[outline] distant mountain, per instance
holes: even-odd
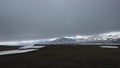
[[[42,44],[64,44],[75,43],[79,44],[84,43],[89,43],[87,44],[92,43],[100,43],[104,44],[108,43],[106,44],[114,43],[118,43],[116,44],[120,43],[120,32],[108,32],[110,33],[106,33],[95,35],[83,35],[69,36],[60,37],[47,39],[33,40],[22,41],[12,42],[11,45],[27,45]]]
[[[75,43],[76,41],[76,39],[68,38],[64,37],[62,38],[58,38],[48,43],[53,44],[64,44],[71,43]]]
[[[109,43],[120,43],[120,39],[110,39],[106,41]]]
[[[104,44],[115,43],[120,43],[120,32],[108,32],[110,33],[106,33],[95,35],[87,35],[89,36],[85,35],[84,36],[80,35],[68,37],[63,37],[52,40],[54,41],[49,41],[48,45],[49,44],[60,44],[73,43],[100,43]]]

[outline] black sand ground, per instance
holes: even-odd
[[[0,51],[11,50],[18,49],[20,49],[18,48],[22,46],[10,46],[0,45]]]
[[[39,50],[27,53],[20,54],[8,55],[0,56],[0,68],[120,68],[120,48],[116,49],[107,49],[107,48],[105,49],[101,48],[97,45],[98,46],[88,45],[84,46],[80,45],[74,45],[76,46],[68,45],[48,45],[47,47],[40,49]]]

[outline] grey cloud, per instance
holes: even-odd
[[[59,36],[69,35],[84,34],[93,34],[105,32],[110,31],[116,31],[120,30],[120,26],[119,28],[120,22],[120,9],[119,5],[120,1],[118,0],[0,0],[0,40],[19,40],[30,39],[47,38]]]

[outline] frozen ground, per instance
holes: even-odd
[[[120,48],[117,46],[99,46],[102,48]]]
[[[12,50],[4,51],[0,51],[0,55],[4,55],[11,54],[24,53],[34,51],[38,49],[28,49],[26,50]]]
[[[46,47],[44,46],[35,46],[31,45],[29,46],[25,46],[18,48],[21,49],[29,49],[36,48],[34,49]]]
[[[36,46],[30,45],[32,46],[25,46],[18,48],[20,49],[14,50],[2,51],[0,51],[0,55],[15,54],[20,53],[24,53],[34,51],[39,49],[37,48],[42,48],[46,46]],[[20,50],[23,49],[25,50]]]

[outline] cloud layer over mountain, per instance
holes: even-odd
[[[44,38],[48,38],[62,36],[67,36],[79,34],[85,34],[87,35],[92,34],[96,34],[105,32],[114,31],[120,30],[120,6],[120,0],[0,0],[0,41],[5,41],[26,40]]]

